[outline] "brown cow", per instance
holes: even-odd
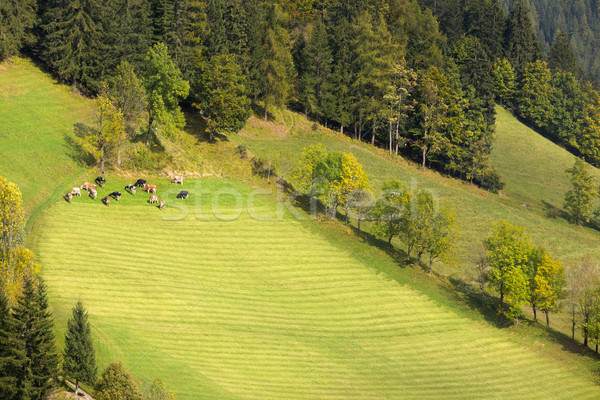
[[[102,198],[102,202],[107,206],[109,206],[111,198],[110,196],[105,196],[107,197]]]
[[[94,200],[95,200],[97,196],[97,192],[96,189],[92,188],[91,187],[88,191],[88,195]]]
[[[166,203],[164,202],[166,201],[160,201],[159,208],[159,209],[163,209],[164,208]]]
[[[68,193],[63,196],[68,203],[71,204],[71,201],[73,197],[73,194],[72,193]]]
[[[178,184],[184,185],[183,184],[184,178],[181,176],[175,176],[171,181],[171,183]]]
[[[152,195],[151,197],[150,195],[149,203],[152,204],[158,204],[159,202],[159,200],[157,196],[156,195]]]
[[[143,191],[148,192],[148,193],[152,192],[156,195],[157,187],[156,185],[145,185],[143,189]]]
[[[96,190],[97,188],[98,187],[94,184],[87,182],[83,184],[80,189],[88,190],[92,189]]]

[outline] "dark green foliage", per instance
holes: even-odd
[[[81,301],[73,308],[73,314],[68,323],[68,327],[65,336],[65,346],[63,358],[63,372],[66,377],[76,381],[76,393],[80,382],[85,382],[91,385],[95,382],[97,370],[95,359],[95,354],[92,341],[90,324],[88,319],[88,315]]]
[[[174,128],[182,128],[186,123],[178,102],[189,95],[189,83],[182,79],[181,72],[174,63],[168,53],[167,45],[158,42],[148,50],[145,61],[146,67],[143,81],[146,91],[148,118],[146,145],[148,145],[151,139],[160,128],[168,134]]]
[[[0,4],[0,61],[12,56],[16,56],[23,46],[34,44],[35,38],[32,33],[32,31],[36,20],[37,2],[34,0],[3,0]]]
[[[521,73],[529,63],[542,58],[542,53],[540,44],[534,32],[529,14],[529,10],[525,5],[523,0],[518,0],[512,9],[507,19],[505,34],[504,33],[506,54],[515,70]]]
[[[567,34],[563,31],[559,31],[554,40],[554,42],[548,54],[548,61],[549,65],[552,70],[559,70],[570,73],[577,77],[581,76],[582,72],[578,62],[570,44]]]
[[[52,379],[56,377],[58,364],[58,357],[55,347],[55,339],[53,331],[53,321],[48,308],[46,290],[43,281],[27,276],[24,282],[23,292],[14,311],[14,317],[19,330],[19,335],[25,346],[26,362],[19,380],[21,390],[26,391],[30,388],[31,399],[42,400],[52,386]]]
[[[41,41],[41,54],[45,61],[54,68],[63,79],[70,82],[75,86],[80,85],[95,91],[99,88],[99,82],[104,70],[102,55],[105,50],[103,27],[101,23],[104,11],[96,1],[90,0],[49,0],[41,11],[41,27],[43,34]]]
[[[222,54],[214,56],[209,62],[200,62],[198,74],[198,80],[195,84],[195,91],[198,101],[194,106],[199,110],[201,115],[207,121],[207,129],[212,140],[214,134],[229,134],[236,133],[243,127],[250,115],[249,102],[244,84],[245,78],[240,67],[235,61],[233,55]]]
[[[19,400],[27,397],[30,389],[31,382],[23,379],[26,363],[26,355],[24,342],[19,335],[19,329],[9,310],[7,300],[0,289],[0,398],[4,400]]]
[[[117,67],[121,62],[128,62],[139,71],[143,66],[144,55],[152,42],[152,29],[150,4],[149,0],[110,0],[109,6],[105,8],[105,13],[103,17],[104,44],[103,57],[104,68],[107,75],[112,75]]]

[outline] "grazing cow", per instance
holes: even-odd
[[[72,193],[68,193],[63,196],[68,203],[71,204],[71,201],[73,197],[73,194]]]
[[[91,188],[89,189],[88,190],[88,195],[94,200],[95,200],[97,196],[97,192],[96,189],[92,188]]]
[[[102,202],[107,206],[109,206],[111,198],[110,196],[104,196],[106,197],[102,198]]]
[[[157,191],[157,186],[155,185],[145,185],[143,189],[143,191],[148,192],[148,193],[153,192],[155,195]]]
[[[74,187],[71,192],[72,196],[81,196],[81,189],[78,187]]]
[[[151,197],[150,195],[149,203],[152,204],[158,204],[159,202],[159,200],[157,196],[156,195],[152,195]]]
[[[184,178],[181,176],[175,176],[171,181],[171,183],[178,184],[184,185],[183,184]]]
[[[138,179],[135,184],[135,186],[140,187],[144,187],[142,186],[146,185],[146,180],[142,179]]]
[[[104,187],[104,185],[106,182],[105,178],[98,176],[95,180],[94,182],[100,186],[100,187]]]
[[[127,185],[125,188],[125,190],[129,192],[130,194],[135,195],[136,193],[136,188],[138,188],[134,185]]]
[[[94,184],[87,182],[83,184],[80,189],[87,190],[93,189],[96,190],[97,188],[98,187]]]
[[[121,195],[121,193],[116,191],[115,191],[111,193],[110,192],[109,196],[114,198],[118,201],[120,201]]]
[[[181,191],[177,196],[176,195],[177,199],[188,199],[189,193],[188,191]]]
[[[164,202],[166,201],[160,201],[159,208],[159,209],[163,209],[164,208],[166,203]]]

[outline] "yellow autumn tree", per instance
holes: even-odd
[[[22,238],[25,221],[25,216],[22,201],[22,196],[20,191],[16,184],[9,182],[6,178],[0,177],[0,238],[2,247],[0,257],[0,261],[10,265],[12,262],[12,252]]]
[[[553,257],[544,251],[541,257],[541,261],[534,279],[532,296],[535,300],[540,310],[546,313],[546,326],[549,327],[549,312],[556,311],[559,307],[559,300],[564,297],[566,283],[564,267],[560,261],[552,258]]]
[[[127,138],[125,127],[125,121],[122,113],[107,96],[102,95],[97,97],[97,125],[96,129],[85,129],[78,132],[78,136],[76,142],[85,154],[92,157],[99,164],[102,172],[104,175],[106,162],[115,159],[118,165],[120,161],[121,150]]]
[[[319,143],[319,144],[306,147],[302,151],[300,159],[298,160],[297,167],[294,171],[292,177],[293,181],[297,188],[303,191],[310,191],[314,184],[317,177],[317,164],[326,157],[327,153],[326,149],[323,144]]]
[[[368,178],[360,163],[352,153],[344,153],[342,157],[341,170],[339,179],[333,183],[333,190],[337,193],[339,204],[343,206],[345,210],[346,219],[346,223],[348,222],[349,210],[351,204],[351,200],[356,192],[363,191],[370,192],[370,186]]]

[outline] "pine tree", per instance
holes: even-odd
[[[88,314],[82,302],[80,300],[73,309],[73,313],[68,322],[68,328],[65,334],[65,348],[63,358],[63,371],[66,377],[70,378],[75,380],[75,394],[77,395],[80,381],[93,385],[95,380],[97,371],[95,359],[95,354],[92,342],[90,324],[88,318]]]
[[[227,32],[225,22],[225,0],[206,0],[206,17],[209,22],[209,29],[204,40],[204,53],[206,57],[211,57],[218,54],[229,54],[229,46],[227,40]]]
[[[24,342],[18,335],[18,327],[10,311],[6,297],[0,289],[0,397],[4,400],[19,400],[25,398],[30,388],[26,386],[31,382],[22,382],[21,379],[26,363],[26,358]]]
[[[143,66],[144,56],[153,39],[153,31],[150,3],[146,0],[110,0],[109,5],[104,8],[102,23],[105,48],[105,53],[103,58],[104,68],[108,75],[112,75],[120,63],[127,62],[139,71]]]
[[[551,73],[547,66],[546,61],[538,61],[527,64],[524,69],[521,84],[521,89],[518,96],[518,110],[520,115],[532,123],[537,127],[542,129],[547,127],[552,111],[552,105],[550,102],[550,96],[552,92],[551,81]]]
[[[58,363],[58,356],[55,349],[55,338],[53,332],[53,322],[48,307],[45,286],[40,278],[36,284],[36,278],[29,276],[24,281],[23,292],[14,311],[14,316],[19,328],[19,334],[25,344],[26,364],[20,379],[20,384],[23,391],[31,384],[31,398],[35,400],[42,400],[48,392],[56,375]]]
[[[42,26],[45,31],[43,43],[43,57],[57,72],[62,78],[76,86],[80,85],[93,91],[99,90],[99,81],[103,72],[104,66],[102,62],[102,55],[105,50],[104,46],[103,29],[100,23],[101,19],[101,10],[97,2],[92,0],[72,0],[66,1],[57,0],[51,3],[42,17]]]
[[[189,80],[192,77],[198,52],[200,48],[202,39],[205,36],[207,27],[206,15],[203,10],[204,4],[197,0],[175,0],[173,3],[173,19],[170,30],[166,34],[165,42],[169,48],[170,53],[175,64],[181,70],[183,79]]]
[[[332,91],[331,78],[333,57],[329,48],[328,39],[324,24],[320,18],[316,20],[311,37],[306,48],[306,57],[305,86],[314,97],[314,101],[310,110],[318,117],[327,120],[333,116],[333,112],[334,96]],[[308,98],[312,97],[309,94]]]
[[[33,44],[35,39],[32,34],[32,30],[36,20],[37,2],[34,0],[5,0],[0,3],[0,61],[12,56],[16,56],[24,45]]]
[[[512,9],[507,19],[506,29],[504,35],[506,54],[515,70],[521,73],[525,68],[527,64],[542,58],[541,46],[533,30],[531,20],[529,16],[529,10],[525,5],[523,0],[518,0]]]
[[[569,72],[576,77],[581,77],[582,72],[567,35],[564,31],[559,31],[555,37],[553,44],[548,55],[548,61],[549,67],[553,70],[561,70],[565,72]]]
[[[268,107],[270,103],[279,106],[283,106],[287,100],[291,90],[291,85],[295,75],[291,51],[291,44],[289,34],[283,25],[285,16],[282,13],[278,5],[273,5],[270,9],[267,18],[267,28],[264,41],[264,49],[263,70],[265,81],[265,86],[263,91],[264,109],[264,116],[265,122],[268,118]]]

